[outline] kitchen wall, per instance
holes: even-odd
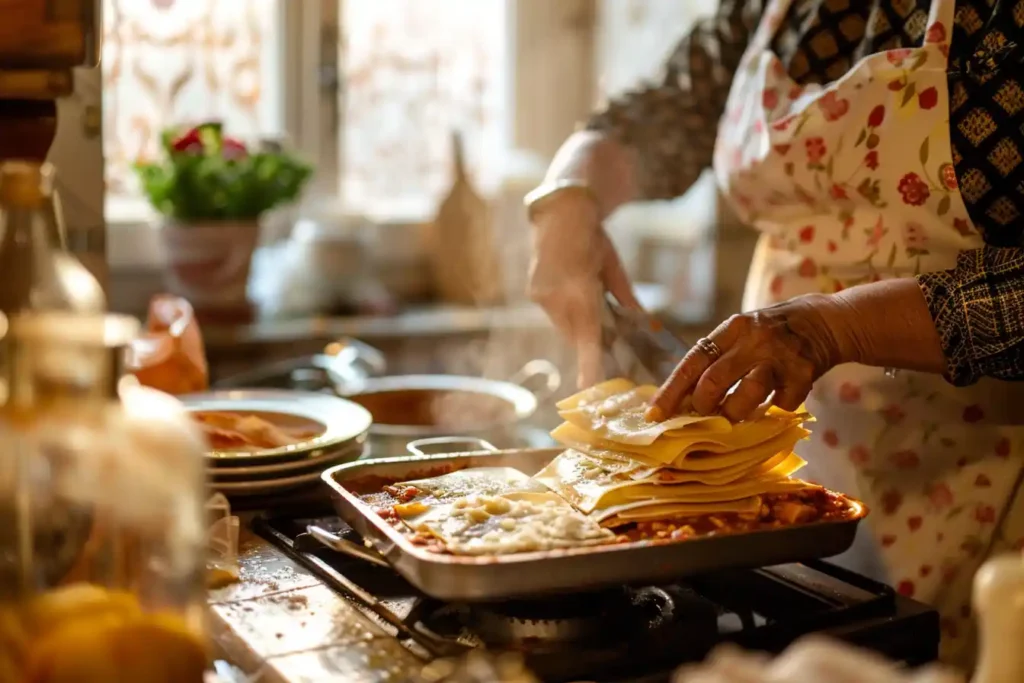
[[[105,254],[105,227],[103,209],[104,189],[103,185],[104,167],[101,139],[101,79],[99,69],[75,69],[74,74],[75,86],[73,96],[58,100],[58,126],[48,159],[57,167],[57,186],[64,211],[69,247],[109,290],[108,271]]]

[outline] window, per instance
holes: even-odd
[[[341,133],[341,195],[347,207],[372,214],[430,215],[449,178],[452,132],[462,133],[469,168],[479,185],[490,188],[497,180],[507,142],[508,34],[506,0],[351,0],[344,4],[340,24],[343,37],[342,80],[344,91],[343,129]]]
[[[103,88],[103,135],[106,164],[107,221],[136,219],[147,214],[131,166],[136,160],[158,154],[161,131],[167,126],[218,118],[241,137],[277,136],[283,132],[282,49],[282,0],[103,0],[104,42],[102,66]]]

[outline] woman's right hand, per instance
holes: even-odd
[[[540,304],[556,326],[577,351],[579,368],[578,382],[582,388],[602,380],[601,319],[604,307],[604,292],[610,292],[624,308],[641,309],[620,259],[602,226],[603,218],[636,196],[635,153],[617,142],[598,133],[582,131],[571,135],[558,151],[548,171],[547,182],[566,180],[577,182],[590,189],[566,188],[541,200],[532,210],[533,246],[528,288],[531,299]]]
[[[576,190],[566,190],[548,199],[533,217],[533,252],[529,276],[529,292],[531,299],[540,304],[566,339],[576,348],[579,368],[578,381],[581,388],[603,380],[601,326],[605,291],[610,292],[623,307],[639,309],[631,284],[618,255],[602,226],[597,202],[586,193]]]

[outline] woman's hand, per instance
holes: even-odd
[[[648,412],[648,419],[660,421],[677,412],[684,398],[692,394],[692,409],[705,416],[720,410],[729,420],[740,421],[747,418],[774,393],[773,403],[783,409],[794,410],[802,404],[815,380],[844,359],[846,332],[850,325],[846,308],[833,297],[825,295],[807,295],[752,313],[733,316],[691,349],[656,395]]]
[[[566,143],[553,162],[548,174],[549,180],[569,179],[581,181],[591,188],[589,192],[575,188],[565,189],[543,200],[533,213],[533,254],[530,268],[528,292],[532,300],[540,304],[563,335],[577,349],[580,386],[588,386],[602,380],[601,319],[606,291],[610,292],[624,307],[640,309],[619,256],[602,226],[603,218],[617,206],[627,200],[632,192],[629,157],[626,151],[615,143],[587,134],[577,134]]]
[[[684,398],[692,394],[692,408],[704,416],[720,410],[729,420],[740,421],[750,416],[774,391],[773,404],[792,411],[804,401],[814,381],[831,368],[844,362],[940,374],[946,371],[946,361],[939,338],[919,286],[914,278],[901,278],[857,286],[832,295],[805,295],[753,313],[733,316],[692,348],[654,398],[646,418],[658,422],[677,412]]]

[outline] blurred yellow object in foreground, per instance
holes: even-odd
[[[74,584],[36,597],[16,608],[9,608],[0,613],[0,681],[6,683],[201,683],[207,663],[207,653],[203,641],[179,616],[170,614],[144,614],[133,595],[86,584]]]

